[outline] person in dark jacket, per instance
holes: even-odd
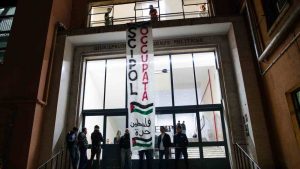
[[[171,141],[170,136],[166,133],[164,132],[166,131],[164,126],[160,126],[160,131],[161,133],[158,138],[157,148],[159,149],[159,169],[162,169],[163,161],[163,155],[165,155],[165,159],[164,161],[165,165],[165,169],[168,169],[168,161],[170,152],[169,154],[169,148],[171,145]]]
[[[183,134],[182,131],[181,126],[176,126],[176,132],[177,132],[174,137],[175,153],[175,169],[179,168],[178,167],[178,161],[180,157],[181,153],[184,157],[186,169],[188,169],[189,168],[188,157],[187,151],[188,141],[186,134]]]
[[[130,136],[129,131],[130,130],[126,129],[124,134],[120,139],[119,143],[121,151],[121,169],[131,169],[132,167],[131,158],[132,152],[131,154],[130,143]]]
[[[79,133],[78,138],[78,145],[80,153],[80,156],[79,169],[86,169],[88,161],[87,157],[87,153],[88,143],[86,136],[87,132],[87,130],[88,129],[84,128],[83,127],[82,132]]]
[[[78,167],[79,155],[77,139],[78,129],[77,127],[73,127],[73,130],[69,131],[67,134],[67,139],[66,137],[67,143],[67,147],[69,151],[72,164],[73,169],[77,169]]]
[[[152,169],[153,155],[153,149],[149,149],[145,150],[142,150],[138,151],[139,157],[139,169],[144,169],[144,156],[146,156],[146,162],[147,166],[146,169]]]
[[[99,132],[100,128],[97,124],[96,126],[95,124],[94,131],[91,135],[92,144],[91,151],[91,167],[95,156],[96,154],[97,165],[100,166],[100,162],[101,146],[101,142],[104,142],[104,140],[100,131]]]

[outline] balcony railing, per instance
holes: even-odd
[[[10,36],[10,32],[13,20],[14,15],[8,15],[4,16],[0,16],[0,63],[4,62],[3,61],[4,55],[6,50],[9,34]]]
[[[170,20],[181,19],[193,18],[206,17],[211,17],[210,6],[208,3],[187,3],[183,0],[181,5],[175,5],[177,9],[171,10],[173,9],[166,9],[166,3],[164,8],[160,5],[166,0],[157,0],[155,1],[147,1],[131,3],[114,5],[102,5],[92,6],[90,9],[88,19],[89,17],[88,27],[93,27],[113,25],[123,24],[137,22],[147,21],[151,20],[149,13],[150,10],[149,5],[153,5],[153,6],[157,11],[158,17],[158,21]]]

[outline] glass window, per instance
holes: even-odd
[[[176,123],[177,126],[179,122],[182,128],[182,133],[184,133],[186,134],[189,141],[190,142],[198,142],[198,135],[197,120],[196,113],[179,113],[175,115]]]
[[[150,16],[149,13],[150,11],[149,6],[152,5],[153,5],[153,6],[157,11],[157,15],[159,15],[158,2],[154,1],[149,1],[145,2],[136,2],[136,13],[137,21],[143,21],[150,20]]]
[[[195,159],[200,158],[200,152],[199,147],[188,147],[187,150],[188,154],[188,158],[191,159]]]
[[[268,30],[270,29],[277,19],[281,13],[282,12],[289,6],[289,4],[288,0],[264,0],[260,1],[262,2],[265,14],[266,22],[267,22],[267,26]]]
[[[211,111],[209,112],[199,112],[200,123],[202,139],[203,142],[220,141],[224,141],[223,134],[221,119],[220,112],[218,111]]]
[[[107,69],[106,80],[105,109],[124,108],[125,108],[126,88],[125,90],[126,84],[126,60],[124,59],[110,59],[112,60],[107,60]]]
[[[206,146],[208,147],[203,147],[203,154],[204,158],[226,158],[225,147],[223,146]]]
[[[184,4],[185,5],[198,4],[203,3],[207,3],[207,0],[183,0]]]
[[[154,57],[154,66],[155,90],[155,106],[158,107],[168,106],[172,106],[172,94],[171,87],[170,68],[170,63],[169,56],[156,56],[158,57]]]
[[[196,105],[195,83],[194,79],[193,64],[192,55],[190,54],[182,54],[178,55],[172,55],[172,64],[173,78],[174,92],[174,96],[175,106],[188,105]]]
[[[221,93],[218,72],[216,68],[216,65],[214,52],[206,52],[204,53],[194,53],[193,55],[195,70],[197,87],[198,103],[199,105],[204,104],[220,104],[221,102]]]
[[[193,18],[200,17],[199,12],[200,14],[200,9],[199,5],[187,5],[189,6],[184,6],[185,18]]]
[[[87,129],[87,136],[86,134],[88,142],[89,144],[93,143],[91,141],[91,134],[94,130],[94,126],[97,125],[100,127],[100,131],[102,134],[103,135],[104,119],[104,117],[102,116],[86,116],[85,119],[85,126]],[[88,149],[87,152],[87,157],[90,158],[91,156],[91,149]],[[101,155],[100,159],[102,159],[102,154],[104,153],[101,153]]]
[[[104,26],[105,24],[105,13],[107,13],[109,8],[113,9],[112,8],[111,6],[93,6],[90,11],[90,27]],[[109,14],[111,16],[113,12],[112,10]]]
[[[135,11],[134,6],[135,8],[135,3],[132,3],[128,4],[114,5],[114,15],[113,13],[114,21],[114,25],[117,24],[123,24],[133,22],[135,21]]]
[[[298,122],[298,126],[300,127],[300,89],[296,90],[293,94],[293,99],[295,110],[296,117]]]
[[[104,117],[102,116],[86,116],[85,119],[85,126],[87,129],[87,139],[89,144],[91,144],[91,134],[94,130],[94,126],[97,125],[100,127],[100,131],[103,135]]]
[[[160,126],[165,126],[166,130],[166,134],[167,133],[169,134],[171,138],[171,142],[173,142],[174,130],[173,119],[173,115],[171,114],[159,114],[155,116],[155,120],[156,124],[155,129],[155,134],[157,137],[156,136],[156,140],[157,138],[160,134]]]
[[[119,139],[117,137],[117,132],[120,131],[121,133],[120,137],[121,136],[124,134],[126,126],[126,116],[109,116],[107,117],[106,132],[106,144],[117,144],[117,143],[115,139]]]
[[[83,109],[103,109],[104,93],[105,72],[105,60],[98,60],[94,61],[88,61],[86,67],[86,77],[85,81],[84,98],[84,102]]]
[[[160,1],[160,19],[163,20],[170,20],[179,19],[183,19],[183,13],[182,4],[182,0],[164,0]]]

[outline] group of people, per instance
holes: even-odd
[[[87,129],[83,127],[82,132],[78,133],[78,128],[74,127],[72,131],[67,134],[67,146],[69,151],[73,169],[87,169],[91,166],[93,166],[94,157],[96,157],[97,166],[100,166],[101,142],[105,141],[104,140],[100,131],[98,130],[100,129],[98,125],[96,125],[92,134],[91,135],[92,144],[91,147],[91,154],[90,163],[88,163],[87,152],[88,147],[87,134]],[[175,169],[179,168],[178,167],[178,161],[182,156],[184,157],[186,169],[190,168],[189,167],[187,150],[188,140],[186,134],[184,134],[182,129],[182,125],[176,125],[176,133],[174,136],[174,142],[172,145],[170,135],[166,133],[166,130],[164,126],[160,126],[160,134],[156,145],[156,149],[159,153],[159,169],[169,169],[170,146],[175,146]],[[132,153],[130,147],[130,136],[129,131],[130,130],[126,129],[124,135],[120,137],[120,131],[117,132],[117,135],[114,140],[114,144],[119,144],[121,156],[121,169],[132,169],[132,165],[131,160]],[[139,156],[139,169],[143,169],[144,161],[144,156],[146,156],[147,169],[152,169],[153,150],[142,150],[138,152]]]
[[[183,154],[186,169],[190,168],[189,167],[187,150],[188,142],[187,136],[184,132],[183,134],[182,125],[176,125],[176,133],[174,136],[174,141],[173,145],[175,148],[175,169],[179,168],[178,167],[178,161],[181,157]],[[169,164],[168,160],[170,155],[170,148],[172,145],[170,137],[166,132],[166,131],[165,127],[161,126],[160,129],[161,134],[159,135],[158,139],[157,148],[159,151],[159,169],[168,169]],[[165,158],[165,160],[163,160],[163,155]]]
[[[99,131],[100,127],[96,125],[92,134],[91,135],[92,144],[91,147],[91,153],[90,164],[89,164],[88,163],[87,150],[89,146],[86,135],[88,130],[84,127],[80,133],[78,133],[78,128],[74,126],[73,130],[69,131],[67,135],[67,147],[69,151],[73,169],[84,169],[88,168],[89,165],[91,166],[93,165],[93,161],[95,156],[96,156],[97,164],[95,165],[100,165],[101,144],[104,141],[101,132]]]
[[[88,163],[87,150],[89,146],[86,135],[87,135],[87,129],[85,128],[84,127],[80,133],[78,133],[78,128],[74,127],[72,130],[67,133],[67,148],[68,148],[73,169],[87,169],[93,166],[93,162],[96,155],[96,164],[97,168],[100,168],[101,143],[101,142],[105,142],[104,141],[103,137],[100,131],[100,127],[97,125],[95,125],[93,133],[91,135],[91,142],[92,140],[91,148],[91,152],[90,163]],[[120,145],[121,151],[121,164],[122,168],[125,168],[125,163],[126,159],[131,159],[130,142],[129,130],[127,128],[124,135],[118,139],[115,138],[115,143]],[[131,166],[131,160],[127,160],[128,167],[129,166]]]
[[[105,24],[105,26],[112,25],[113,19],[114,18],[110,17],[110,14],[112,10],[112,8],[107,8],[107,10],[104,14]],[[150,17],[151,21],[158,21],[158,19],[157,10],[152,6],[154,5],[150,5],[149,8],[150,9],[149,12]]]

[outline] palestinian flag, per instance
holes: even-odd
[[[143,115],[148,115],[153,112],[153,103],[147,104],[148,105],[143,105],[137,102],[131,102],[130,105],[130,111],[131,113],[135,112],[139,113]]]
[[[148,139],[146,139],[138,137],[134,137],[133,139],[132,137],[132,143],[133,147],[137,147],[135,146],[142,147],[151,147],[152,145],[152,137],[151,137]]]

